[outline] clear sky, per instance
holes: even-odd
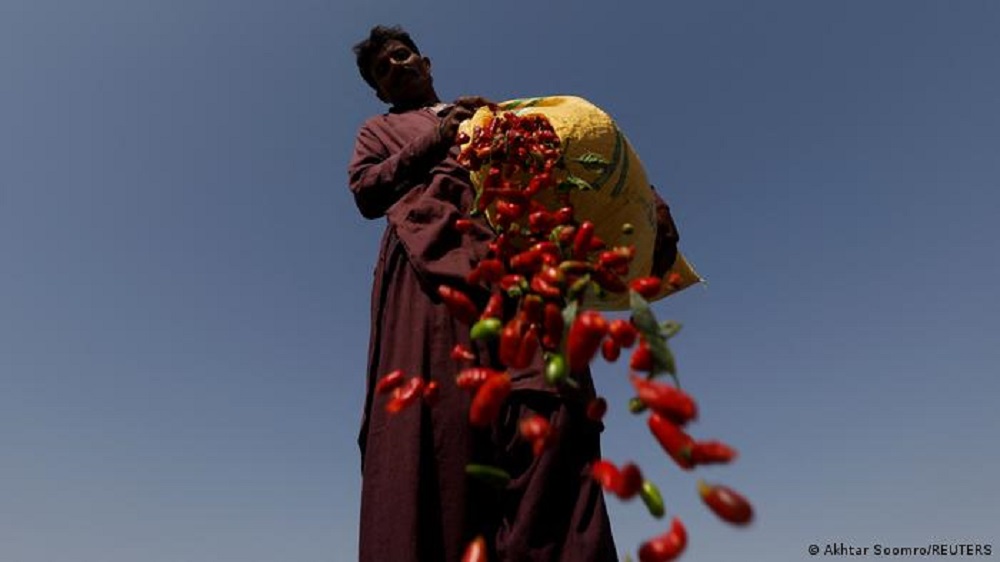
[[[669,511],[688,522],[691,560],[808,560],[808,544],[918,546],[933,542],[986,542],[1000,550],[1000,413],[1000,306],[995,289],[1000,257],[996,216],[1000,213],[1000,4],[988,1],[524,2],[305,0],[94,1],[4,0],[0,9],[0,559],[13,562],[317,562],[355,559],[359,486],[358,431],[365,368],[371,276],[383,222],[362,220],[347,189],[345,168],[359,124],[384,109],[357,75],[350,47],[375,23],[404,24],[431,58],[442,98],[475,93],[496,99],[568,93],[586,97],[615,116],[674,210],[686,254],[710,283],[656,305],[657,313],[686,325],[674,343],[683,382],[701,402],[702,417],[691,432],[732,442],[743,454],[734,465],[701,473],[745,492],[756,504],[759,519],[749,531],[727,528],[697,502],[694,477],[674,468],[623,403],[629,394],[623,367],[598,366],[594,376],[612,404],[603,446],[612,461],[638,460],[664,489]],[[636,504],[609,501],[621,551],[665,529]]]

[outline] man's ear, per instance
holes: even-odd
[[[431,69],[431,58],[424,56],[422,59],[423,64],[424,62],[425,70],[429,73]]]

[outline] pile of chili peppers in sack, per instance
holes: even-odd
[[[438,287],[440,296],[455,317],[469,325],[472,340],[497,340],[500,359],[506,367],[518,369],[528,366],[541,348],[544,358],[547,384],[575,386],[573,374],[583,371],[599,354],[608,362],[616,362],[624,350],[629,350],[630,381],[636,392],[628,407],[636,415],[646,414],[649,430],[668,456],[685,472],[701,465],[731,463],[737,452],[723,441],[697,439],[687,432],[687,425],[698,417],[697,402],[678,385],[675,363],[667,342],[681,327],[673,322],[658,323],[646,299],[658,294],[663,283],[678,285],[678,277],[644,277],[625,283],[635,246],[610,247],[595,235],[593,222],[576,219],[570,193],[590,186],[567,172],[560,140],[544,115],[502,112],[474,131],[472,137],[459,134],[458,143],[465,146],[458,160],[465,168],[485,174],[472,213],[488,212],[498,232],[488,254],[469,275],[468,282],[491,290],[491,296],[482,311],[462,290],[447,286]],[[452,352],[453,359],[464,364],[454,383],[473,394],[468,421],[476,427],[490,426],[512,389],[508,373],[472,364],[476,355],[459,345]],[[663,518],[666,512],[661,492],[634,463],[617,464],[602,458],[593,462],[589,473],[606,491],[625,501],[639,496],[653,518]],[[740,526],[750,523],[754,513],[747,499],[731,488],[698,480],[697,489],[702,501],[723,521]],[[395,413],[422,398],[433,404],[437,384],[396,371],[382,377],[375,392],[392,394],[386,409]],[[637,554],[641,562],[664,562],[678,558],[687,546],[687,532],[680,518],[674,516],[665,532],[642,543]],[[585,298],[588,292],[630,292],[631,318],[608,320],[599,311],[586,309]],[[518,428],[537,456],[543,454],[550,441],[549,421],[537,415],[522,419]],[[510,476],[496,466],[468,465],[467,474],[502,487]],[[481,536],[469,544],[462,562],[486,562],[486,546]],[[605,399],[598,397],[587,406],[587,416],[599,421],[608,409]],[[554,189],[556,206],[544,206],[535,195]],[[471,228],[471,220],[463,217],[455,221],[454,228],[463,234]],[[580,158],[590,164],[604,162],[599,154],[585,154]],[[622,225],[625,240],[633,227]],[[672,381],[657,380],[666,373]]]

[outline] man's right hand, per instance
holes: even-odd
[[[462,122],[470,118],[479,107],[486,106],[496,106],[492,101],[480,96],[465,96],[457,98],[452,104],[452,107],[444,114],[443,119],[439,127],[441,135],[442,141],[453,142],[456,138],[459,126]]]

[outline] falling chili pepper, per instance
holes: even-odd
[[[746,498],[731,488],[720,485],[710,485],[699,479],[698,484],[699,494],[703,501],[718,517],[731,524],[741,526],[749,524],[753,518],[753,508]]]
[[[639,493],[643,502],[652,516],[658,519],[665,515],[665,505],[661,493],[654,483],[646,479],[643,483]]]
[[[593,421],[600,422],[607,412],[607,401],[602,397],[596,397],[588,402],[586,409],[586,416]]]
[[[468,544],[461,560],[461,562],[488,562],[487,545],[484,537],[480,535]]]
[[[621,469],[621,477],[622,479],[621,486],[617,493],[620,499],[625,500],[629,500],[641,491],[643,483],[643,478],[640,469],[633,463],[627,463]]]
[[[674,517],[669,531],[644,543],[640,546],[639,555],[640,562],[668,562],[677,558],[685,549],[687,542],[687,535],[686,530],[679,518]]]
[[[635,343],[638,333],[634,325],[629,321],[621,319],[615,319],[609,325],[609,336],[616,341],[621,348],[631,348]]]
[[[537,324],[543,323],[543,313],[545,302],[539,295],[527,295],[522,299],[520,310],[524,318],[528,323]]]
[[[470,219],[465,218],[455,219],[454,224],[455,230],[459,232],[464,234],[470,232],[474,226],[474,222]]]
[[[479,278],[488,283],[493,283],[498,281],[507,273],[502,261],[493,258],[481,260],[473,271],[479,272]]]
[[[395,414],[416,402],[421,396],[423,388],[423,380],[419,377],[412,377],[404,384],[394,390],[391,398],[386,404],[385,408],[388,413]]]
[[[470,350],[462,344],[456,344],[453,348],[450,355],[451,359],[455,361],[468,362],[474,361],[476,359],[476,355]]]
[[[630,288],[638,293],[645,299],[650,299],[656,296],[661,291],[661,279],[653,276],[634,279],[630,284]]]
[[[400,386],[404,381],[404,375],[403,371],[397,369],[383,376],[377,383],[374,392],[377,394],[385,394]]]
[[[638,398],[656,413],[679,425],[682,425],[697,417],[697,406],[694,400],[686,393],[680,389],[668,384],[647,380],[632,374],[630,378],[633,386],[637,392]]]
[[[522,337],[521,322],[516,318],[512,318],[503,328],[500,334],[499,353],[499,357],[502,362],[509,367],[518,368],[518,360]]]
[[[538,350],[539,344],[538,328],[536,324],[532,324],[525,332],[521,339],[514,368],[521,369],[528,367],[533,361]]]
[[[491,318],[501,318],[503,313],[503,295],[498,292],[491,294],[486,306],[481,314],[480,319]]]
[[[472,401],[469,412],[469,419],[472,426],[481,428],[489,426],[499,413],[504,402],[511,391],[511,384],[510,377],[505,373],[488,379],[478,389]]]
[[[489,465],[477,464],[469,464],[464,468],[467,475],[494,488],[505,488],[511,479],[509,473],[500,468]]]
[[[484,318],[475,323],[470,330],[470,337],[474,340],[486,340],[495,338],[500,332],[502,325],[501,319],[496,318]]]
[[[691,459],[696,465],[717,464],[723,464],[732,462],[737,456],[736,450],[722,442],[718,441],[698,441],[693,444],[691,455]]]
[[[585,221],[578,228],[573,241],[573,250],[572,254],[574,259],[581,260],[585,260],[590,249],[590,244],[591,240],[594,235],[595,225],[590,221]]]
[[[630,368],[635,371],[648,372],[652,371],[653,367],[653,358],[651,350],[645,342],[640,341],[638,347],[634,350],[630,360]]]
[[[541,277],[536,275],[532,279],[530,283],[530,290],[546,299],[557,300],[562,298],[562,291],[557,287],[550,284]]]
[[[601,349],[603,358],[609,362],[614,362],[620,357],[620,347],[614,339],[608,338],[603,340]]]
[[[549,421],[545,418],[536,414],[532,414],[522,419],[519,424],[520,435],[531,444],[534,455],[538,456],[548,447],[551,441],[552,431]]]
[[[691,459],[691,452],[694,442],[692,438],[667,418],[654,412],[649,415],[648,424],[651,431],[661,446],[675,462],[680,467],[685,470],[691,470],[695,466]]]
[[[560,345],[562,338],[564,326],[564,318],[561,310],[559,306],[553,302],[545,303],[543,325],[544,329],[543,346],[547,349],[551,350],[556,348]]]
[[[549,356],[546,364],[545,377],[547,384],[554,386],[560,384],[566,381],[568,375],[567,370],[567,364],[563,355],[558,353],[554,353]]]
[[[440,396],[440,386],[438,382],[433,380],[426,383],[423,388],[422,397],[426,404],[433,406],[438,400]]]
[[[586,310],[577,315],[570,329],[567,342],[567,349],[569,368],[572,373],[583,372],[596,353],[608,329],[608,323],[600,313],[592,310]]]
[[[627,291],[628,287],[618,274],[605,267],[597,266],[592,272],[593,279],[602,288],[612,293],[622,293]]]
[[[479,315],[476,306],[466,294],[445,284],[438,287],[438,293],[447,307],[450,313],[460,321],[466,324],[473,324],[477,320]]]
[[[502,372],[485,367],[478,366],[464,369],[456,376],[456,386],[463,390],[473,390],[477,389],[487,380],[495,376],[502,374]]]

